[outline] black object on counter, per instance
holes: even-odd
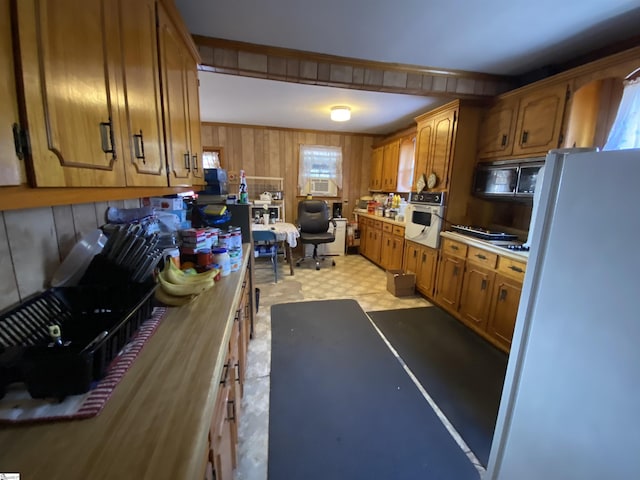
[[[104,377],[110,363],[136,332],[141,323],[151,316],[153,293],[156,287],[154,283],[140,284],[129,283],[118,286],[100,285],[52,288],[18,306],[0,317],[0,394],[10,382],[22,381],[33,398],[53,397],[61,399],[68,395],[80,394],[90,390],[92,383]],[[64,335],[63,346],[51,347],[50,325],[59,325]]]
[[[499,240],[502,241],[510,241],[517,240],[517,235],[500,232],[491,231],[481,227],[461,225],[452,225],[451,228],[455,232],[481,239],[495,241]]]

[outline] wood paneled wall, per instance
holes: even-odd
[[[343,147],[343,186],[338,198],[325,198],[329,203],[343,201],[343,216],[350,218],[352,209],[356,206],[356,201],[360,196],[368,194],[370,171],[371,145],[379,137],[366,135],[311,131],[255,126],[246,126],[212,123],[202,123],[202,143],[204,148],[211,147],[222,148],[222,167],[232,174],[236,174],[243,168],[248,176],[282,177],[284,179],[285,207],[286,221],[295,222],[297,204],[300,199],[297,188],[299,149],[300,144],[335,146]]]

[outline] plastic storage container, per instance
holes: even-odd
[[[214,256],[213,263],[220,265],[221,275],[223,277],[228,276],[231,272],[231,263],[229,254],[226,248],[213,248],[212,252]]]

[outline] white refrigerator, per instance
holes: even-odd
[[[551,152],[547,157],[531,242],[531,248],[488,468],[482,479],[519,480],[627,480],[640,477],[640,245],[640,149],[620,151],[560,154]]]

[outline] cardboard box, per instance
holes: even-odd
[[[395,296],[397,297],[410,296],[415,293],[415,274],[411,273],[404,273],[400,270],[387,270],[387,290]]]

